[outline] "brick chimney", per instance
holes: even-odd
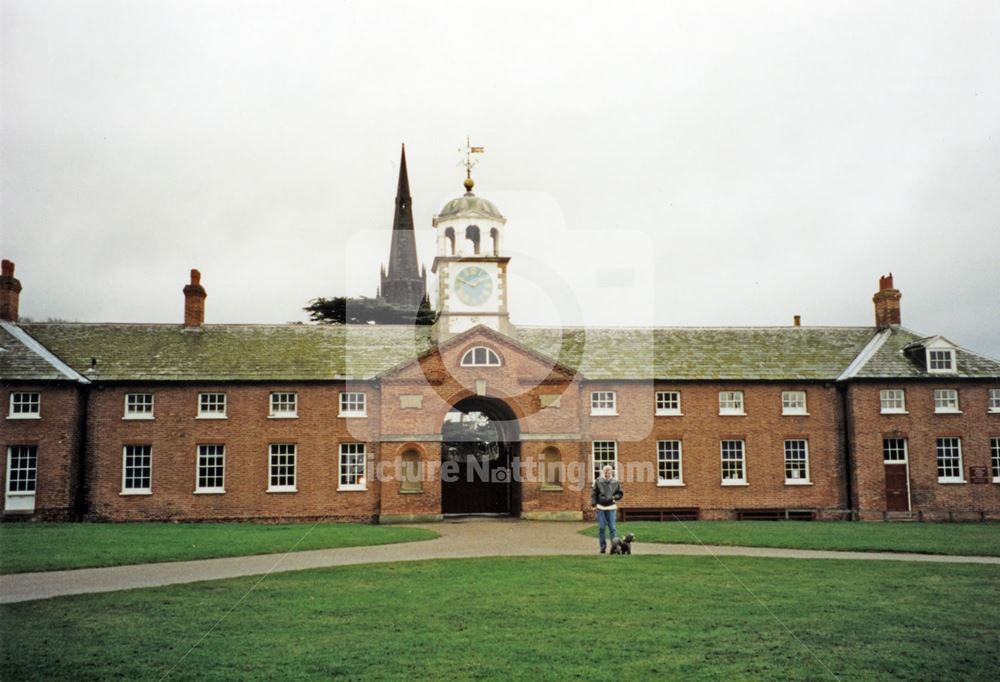
[[[184,320],[184,326],[187,328],[199,328],[203,326],[204,322],[205,300],[207,293],[200,283],[200,272],[196,269],[192,269],[190,273],[190,284],[186,285],[183,290],[185,297]]]
[[[799,315],[794,315],[793,318],[793,324],[796,328],[801,326],[801,316]]]
[[[15,264],[11,261],[4,259],[2,263],[2,270],[0,270],[0,320],[18,323],[19,315],[19,295],[22,289],[20,281],[14,277]]]
[[[887,275],[879,278],[879,290],[873,297],[873,302],[875,306],[875,316],[876,324],[879,328],[901,324],[900,302],[901,292],[893,287],[893,276],[891,272]]]

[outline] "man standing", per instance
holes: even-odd
[[[609,464],[602,468],[602,475],[595,480],[592,491],[591,500],[591,506],[596,508],[599,531],[599,541],[600,553],[605,553],[607,545],[605,532],[606,526],[610,531],[610,536],[613,541],[617,537],[616,518],[617,503],[624,495],[619,481],[615,478],[613,469]]]

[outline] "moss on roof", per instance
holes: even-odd
[[[39,323],[20,326],[57,356],[90,380],[153,381],[302,381],[344,378],[370,379],[415,358],[432,347],[429,328],[400,325],[210,325],[195,331],[176,325]],[[594,380],[795,380],[832,381],[840,376],[878,331],[872,327],[675,328],[588,328],[520,327],[514,340]],[[899,328],[856,374],[858,378],[930,376],[901,351],[919,336]],[[5,378],[41,378],[58,373],[26,354],[5,333],[1,376]],[[1000,378],[1000,363],[959,349],[958,356],[959,376]],[[97,360],[96,372],[89,371],[92,357]]]
[[[199,330],[186,329],[178,325],[45,323],[23,325],[24,329],[74,369],[95,380],[249,380],[326,380],[345,377],[367,379],[427,349],[430,344],[428,328],[407,326],[269,325],[209,325]],[[97,360],[96,372],[89,372],[92,357]]]
[[[523,327],[518,330],[518,338],[527,345],[579,371],[589,379],[745,380],[835,380],[871,338],[876,330],[867,327],[678,328],[582,328],[572,329]]]
[[[4,328],[0,326],[0,378],[8,380],[59,380],[64,381],[71,380],[48,361],[24,345]]]

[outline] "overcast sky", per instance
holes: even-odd
[[[300,308],[315,296],[373,295],[388,252],[400,143],[406,143],[420,258],[429,268],[435,251],[431,216],[462,188],[458,149],[467,137],[487,149],[474,173],[478,193],[494,201],[506,217],[513,320],[525,324],[728,326],[790,324],[795,313],[808,325],[870,325],[878,277],[891,271],[902,295],[903,326],[1000,358],[1000,2],[967,2],[403,3],[2,0],[0,113],[0,255],[17,262],[23,316],[91,321],[181,322],[188,269],[202,270],[209,322],[283,322],[306,319]]]

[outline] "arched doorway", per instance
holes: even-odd
[[[519,428],[516,416],[507,404],[500,400],[483,396],[470,396],[456,403],[447,414],[442,425],[442,465],[441,470],[442,514],[457,514],[519,515],[520,511],[519,440]]]

